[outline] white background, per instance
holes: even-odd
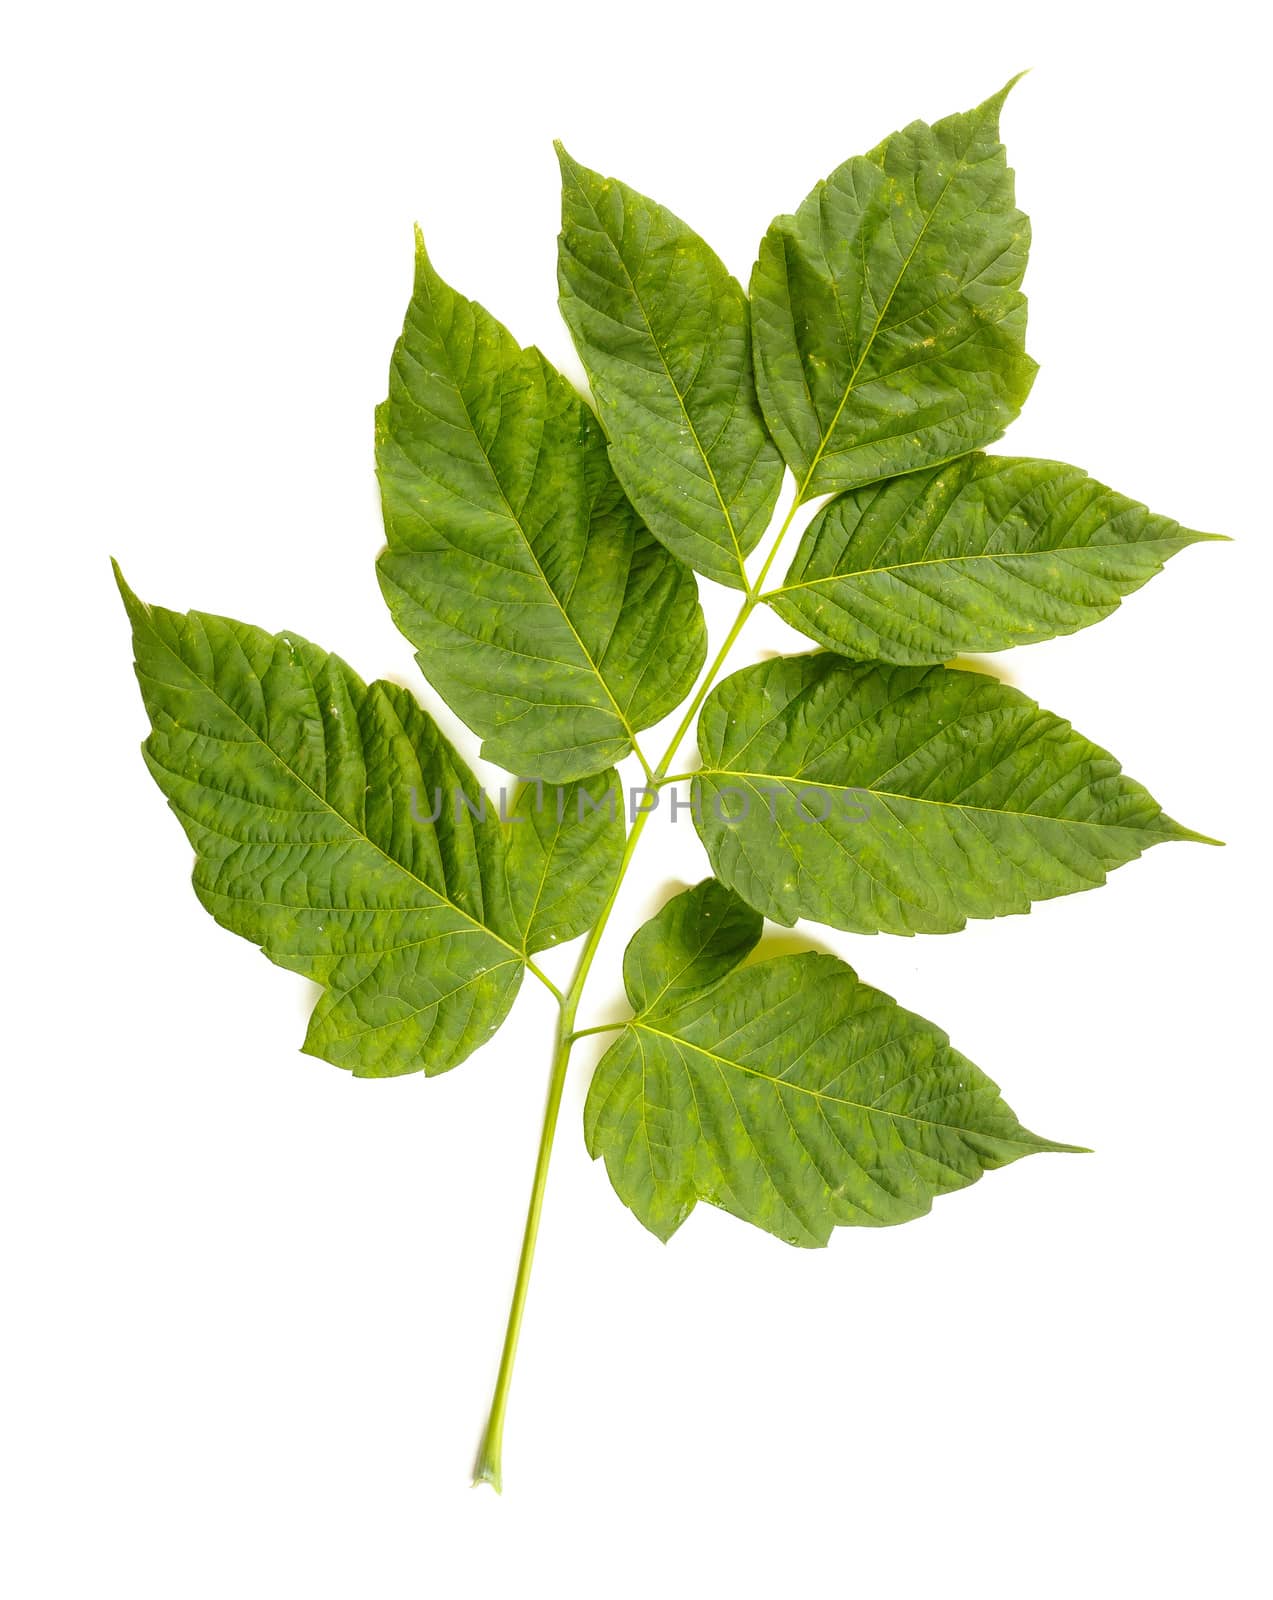
[[[1164,7],[798,4],[758,6],[583,5],[30,5],[5,41],[5,672],[3,1259],[2,1584],[13,1600],[558,1595],[1235,1596],[1258,1593],[1256,1522],[1265,1510],[1267,1149],[1266,908],[1268,257],[1264,52],[1237,6]],[[762,229],[833,166],[907,120],[970,107],[1027,65],[1003,119],[1022,203],[1035,219],[1029,344],[1043,371],[1004,448],[1073,461],[1179,520],[1238,540],[1189,550],[1099,629],[998,659],[996,669],[1110,749],[1181,819],[1229,845],[1160,847],[1099,890],[947,938],[868,940],[808,932],[950,1032],[1034,1128],[1097,1153],[1019,1162],[903,1229],[842,1231],[826,1252],[796,1252],[703,1205],[666,1249],[626,1213],[582,1148],[580,1110],[594,1053],[582,1049],[569,1087],[509,1417],[503,1498],[467,1485],[502,1333],[547,1072],[550,1008],[532,983],[494,1044],[447,1077],[362,1083],[298,1053],[309,988],[214,926],[189,893],[189,849],[136,753],[144,728],[107,551],[145,598],[302,631],[372,675],[419,678],[378,597],[371,421],[410,284],[412,221],[420,219],[439,270],[578,377],[554,304],[555,136],[686,216],[745,279]],[[685,826],[655,828],[580,1020],[613,1017],[625,930],[705,864]],[[775,622],[748,634],[740,660],[792,641]],[[734,601],[707,595],[716,634]]]

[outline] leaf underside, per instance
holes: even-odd
[[[1015,206],[1013,178],[998,132],[999,114],[1010,85],[979,107],[929,126],[916,121],[866,155],[849,160],[816,186],[794,215],[777,217],[763,240],[750,283],[757,389],[764,416],[805,498],[862,485],[944,461],[995,440],[1020,410],[1037,369],[1024,350],[1026,302],[1019,290],[1029,249],[1029,222]]]
[[[1070,633],[1103,619],[1188,544],[1217,537],[1190,530],[1099,484],[1080,469],[1053,461],[972,454],[945,465],[844,493],[830,501],[809,524],[782,586],[764,597],[785,621],[828,648],[855,657],[907,664],[940,662],[962,652],[994,651]]]
[[[195,849],[194,888],[217,922],[258,945],[271,960],[322,985],[302,1048],[362,1077],[444,1072],[493,1035],[517,995],[527,955],[577,930],[578,916],[594,914],[594,880],[612,882],[623,843],[622,821],[600,830],[591,818],[575,826],[574,788],[564,791],[565,826],[539,828],[542,816],[509,826],[513,847],[473,776],[409,693],[384,681],[365,685],[346,663],[294,634],[272,635],[239,622],[195,612],[184,615],[145,605],[119,580],[133,630],[137,674],[153,729],[143,747],[147,764]],[[591,785],[601,792],[618,781],[612,772]]]
[[[614,1189],[648,1229],[666,1241],[702,1198],[794,1245],[823,1246],[836,1225],[893,1225],[924,1215],[935,1197],[964,1187],[988,1171],[1035,1152],[1069,1150],[1024,1130],[989,1078],[952,1047],[942,1031],[858,980],[851,968],[832,956],[807,951],[719,975],[696,991],[687,987],[636,1015],[600,1061],[584,1111],[589,1153],[603,1157]],[[721,885],[702,885],[673,901],[636,936],[648,945],[666,940],[665,969],[680,969],[696,909],[714,906],[713,929],[727,914]],[[734,962],[750,947],[742,939]]]
[[[705,656],[706,635],[693,576],[651,536],[623,495],[609,463],[602,430],[584,402],[535,349],[522,349],[499,322],[440,279],[418,239],[415,288],[391,368],[389,396],[377,413],[377,458],[388,547],[377,564],[381,585],[396,624],[417,649],[422,671],[450,706],[483,740],[482,755],[518,774],[562,782],[600,772],[630,753],[635,733],[659,720],[686,695]]]
[[[709,697],[698,726],[702,768],[695,780],[696,823],[717,876],[769,918],[788,925],[801,916],[852,932],[935,933],[957,931],[967,920],[1025,912],[1033,902],[1097,886],[1109,872],[1158,842],[1200,838],[1168,817],[1143,787],[1123,775],[1117,760],[1017,691],[985,675],[952,669],[894,667],[817,653],[747,667],[724,681]]]

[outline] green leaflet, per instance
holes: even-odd
[[[1029,247],[1029,221],[1014,205],[1013,176],[999,138],[998,119],[1009,85],[978,108],[929,125],[915,121],[866,156],[850,159],[814,188],[794,216],[779,216],[766,234],[750,281],[757,388],[764,416],[806,499],[938,463],[995,440],[1020,410],[1037,369],[1024,350],[1026,304],[1019,291]]]
[[[609,441],[611,461],[627,495],[652,530],[672,552],[704,574],[734,588],[746,587],[744,557],[755,547],[769,522],[784,472],[781,457],[766,431],[755,394],[746,299],[741,288],[706,242],[670,211],[621,183],[580,166],[558,145],[562,176],[562,230],[559,240],[560,306],[586,370]]]
[[[934,1197],[972,1184],[984,1172],[1035,1152],[1073,1150],[1025,1131],[990,1079],[951,1046],[944,1032],[858,980],[853,970],[833,956],[809,952],[767,961],[724,976],[724,961],[711,967],[715,982],[697,992],[688,986],[645,1011],[629,981],[629,997],[638,1012],[598,1065],[585,1107],[585,1136],[591,1156],[603,1156],[615,1190],[646,1227],[666,1241],[702,1198],[795,1245],[824,1246],[835,1226],[899,1224],[927,1213]],[[726,892],[709,882],[672,900],[633,940],[646,946],[641,968],[665,942],[664,968],[677,970],[696,909],[712,903],[721,915]],[[743,958],[754,940],[737,941],[731,966]]]
[[[1222,537],[1190,530],[1099,484],[1078,468],[1052,461],[973,454],[942,466],[845,493],[830,501],[809,525],[782,586],[763,596],[787,622],[825,646],[849,655],[898,663],[937,663],[961,652],[999,650],[1072,632],[1104,618],[1187,544]]]
[[[484,739],[483,756],[515,772],[561,782],[601,771],[630,752],[635,733],[659,720],[685,696],[704,658],[706,637],[693,576],[652,538],[625,499],[609,465],[602,431],[586,405],[535,349],[522,349],[492,316],[442,282],[417,236],[415,288],[392,364],[389,397],[377,412],[377,455],[388,547],[377,564],[382,588],[397,626],[417,648],[421,669],[445,700]]]
[[[689,995],[700,994],[739,964],[758,943],[764,923],[761,915],[718,881],[710,878],[669,900],[656,916],[642,926],[629,943],[624,956],[623,975],[627,997],[637,1012],[656,1014],[675,1009]]]
[[[457,1064],[495,1032],[518,993],[526,955],[562,936],[578,917],[559,908],[575,891],[579,914],[596,911],[589,876],[613,877],[624,832],[566,825],[548,840],[528,821],[514,827],[509,858],[499,821],[455,751],[407,692],[383,681],[366,686],[344,662],[293,634],[271,635],[242,623],[195,612],[185,615],[142,604],[118,578],[132,626],[138,679],[153,729],[143,748],[147,764],[195,848],[194,888],[204,906],[222,925],[259,945],[271,960],[324,986],[302,1048],[362,1077],[441,1072]]]
[[[1142,786],[1123,776],[1117,761],[1019,692],[984,675],[951,669],[891,667],[820,653],[747,667],[724,681],[707,700],[698,727],[703,769],[694,782],[696,824],[717,875],[769,918],[788,925],[801,916],[853,932],[934,933],[957,931],[966,920],[1028,911],[1032,902],[1098,886],[1109,872],[1158,842],[1203,838],[1170,819]]]
[[[626,839],[623,792],[616,772],[610,770],[568,786],[550,787],[533,783],[521,787],[511,809],[507,856],[507,872],[510,897],[527,955],[576,938],[592,926],[605,906],[615,882]]]

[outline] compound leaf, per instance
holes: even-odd
[[[758,393],[766,420],[797,480],[802,498],[858,486],[953,458],[999,437],[1027,397],[1036,367],[1024,350],[1026,302],[1019,290],[1029,247],[1029,221],[1015,206],[1013,176],[998,134],[999,113],[1011,84],[977,108],[930,125],[916,121],[865,156],[852,158],[815,187],[794,216],[778,216],[763,240],[750,285]]]
[[[981,674],[945,668],[893,667],[819,653],[761,663],[727,678],[707,700],[698,728],[703,770],[695,777],[695,819],[716,875],[769,918],[788,925],[801,916],[854,932],[939,933],[959,930],[966,921],[1027,911],[1033,902],[1100,885],[1109,871],[1160,842],[1203,838],[1168,818],[1144,788],[1122,774],[1118,762],[1018,691]]]
[[[973,454],[946,465],[841,494],[810,522],[782,586],[763,596],[784,620],[828,648],[860,658],[908,664],[941,662],[961,652],[994,651],[1074,632],[1105,617],[1186,545],[1220,536],[1191,531],[1094,481],[1080,469],[1052,461]]]
[[[764,925],[762,916],[719,881],[710,878],[668,900],[658,913],[638,930],[626,948],[623,967],[625,989],[633,1010],[650,1016],[674,1009],[690,994],[701,994],[738,965],[758,943]]]
[[[397,625],[417,649],[421,669],[452,709],[484,739],[483,755],[511,771],[562,783],[603,770],[630,752],[635,733],[659,720],[685,696],[704,658],[706,638],[694,577],[651,536],[626,500],[609,465],[601,427],[571,386],[533,349],[523,349],[485,309],[456,292],[438,276],[417,236],[415,288],[391,367],[389,397],[377,411],[377,456],[388,548],[377,563],[381,586]]]
[[[614,1189],[647,1228],[666,1241],[702,1198],[795,1245],[824,1246],[835,1226],[900,1224],[927,1213],[934,1197],[972,1184],[983,1173],[1031,1153],[1074,1149],[1039,1138],[1022,1127],[990,1079],[951,1046],[944,1032],[858,980],[853,970],[833,956],[806,951],[734,971],[701,992],[683,991],[678,1004],[634,1017],[598,1064],[585,1107],[585,1137],[592,1157],[603,1156]]]
[[[380,681],[366,686],[342,660],[293,634],[273,635],[230,619],[193,612],[183,615],[143,604],[119,578],[132,628],[137,675],[153,729],[143,747],[146,763],[197,852],[193,883],[200,901],[221,925],[257,944],[271,960],[323,986],[302,1048],[359,1076],[383,1077],[421,1070],[431,1074],[452,1068],[492,1035],[510,1008],[523,976],[525,948],[552,911],[523,920],[529,851],[519,844],[517,867],[509,867],[501,826],[471,772],[407,691]],[[579,853],[554,845],[554,872],[565,859],[576,874],[601,848],[591,835]],[[543,873],[542,903],[549,909],[560,894],[552,872]]]
[[[622,792],[618,775],[613,769],[567,786],[548,788],[539,782],[521,787],[510,811],[507,862],[510,897],[527,956],[571,939],[589,929],[600,915],[615,885],[626,839]]]
[[[627,495],[652,530],[672,552],[704,574],[734,588],[745,587],[744,557],[754,548],[768,524],[783,477],[783,459],[767,433],[755,393],[746,296],[711,248],[679,218],[642,194],[577,163],[558,145],[562,176],[562,230],[559,241],[560,305],[586,371],[609,440],[610,458]]]

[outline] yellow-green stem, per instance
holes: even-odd
[[[570,986],[560,1003],[557,1039],[550,1076],[548,1094],[515,1284],[492,1404],[474,1470],[474,1483],[487,1482],[499,1493],[502,1489],[502,1444],[506,1408],[532,1266],[548,1172],[571,1048],[574,1042],[573,1025],[582,991],[628,868],[650,813],[642,810],[635,819],[611,894],[585,945]]]
[[[572,1045],[577,1038],[608,1028],[573,1029],[583,989],[651,810],[641,810],[635,817],[612,891],[585,944],[569,988],[563,996],[556,989],[560,1010],[546,1105],[518,1267],[492,1403],[474,1471],[474,1483],[487,1482],[498,1492],[502,1490],[502,1447],[505,1416],[546,1187],[548,1172]],[[723,643],[700,682],[657,767],[652,773],[643,756],[641,761],[651,788],[661,785],[739,635],[759,601],[761,587],[802,499],[798,493],[753,586],[748,586],[745,599]]]
[[[569,1030],[559,1027],[538,1154],[505,1339],[490,1412],[474,1471],[474,1483],[487,1482],[498,1492],[502,1492],[502,1445],[505,1414],[542,1207],[552,1146],[557,1124],[571,1045]]]

